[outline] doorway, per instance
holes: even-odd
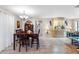
[[[57,18],[52,18],[51,22],[50,27],[51,36],[54,37],[59,38],[64,37],[64,33],[65,25],[65,21],[64,17],[55,17]]]

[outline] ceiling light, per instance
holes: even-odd
[[[29,16],[25,14],[25,10],[24,10],[22,15],[18,16],[23,20],[25,20],[29,18]]]

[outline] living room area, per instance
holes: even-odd
[[[19,5],[0,5],[0,28],[1,26],[0,34],[1,32],[0,36],[0,40],[1,38],[0,43],[1,43],[0,46],[1,50],[0,48],[0,53],[3,54],[22,54],[20,53],[25,54],[64,54],[62,53],[66,54],[79,53],[79,23],[78,11],[79,9],[77,6],[73,5],[67,5],[69,6],[65,5],[21,5],[23,6]],[[33,39],[37,39],[34,41],[36,42],[34,46],[34,44]]]

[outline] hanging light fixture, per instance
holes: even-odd
[[[24,10],[22,15],[20,16],[19,16],[22,20],[26,20],[28,17],[29,16],[25,14],[25,10]]]

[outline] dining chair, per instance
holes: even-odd
[[[26,52],[27,50],[27,43],[28,45],[27,35],[20,35],[19,44],[19,53],[21,51],[21,47],[24,47],[25,44],[26,47]]]
[[[38,46],[36,47],[38,50],[39,46],[39,38],[40,30],[39,28],[37,35],[35,32],[33,35],[31,43],[31,49],[34,43],[35,44]]]
[[[16,38],[15,42],[16,40],[16,47],[18,42],[19,43],[20,36],[18,35],[17,34]],[[23,29],[20,29],[16,30],[16,33],[23,31],[21,30]]]

